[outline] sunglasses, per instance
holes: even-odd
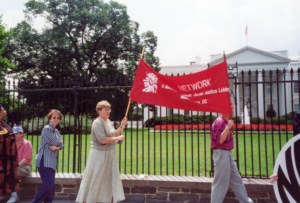
[[[53,119],[56,120],[54,119],[60,120],[60,117],[52,117],[52,119]]]

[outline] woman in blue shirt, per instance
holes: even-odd
[[[41,203],[39,202],[49,203],[53,202],[54,197],[55,193],[55,171],[58,167],[57,154],[58,156],[57,150],[61,150],[63,147],[63,143],[59,132],[56,128],[63,116],[60,111],[56,110],[52,110],[47,116],[49,120],[49,124],[44,127],[42,131],[40,146],[38,153],[36,156],[36,164],[43,183],[40,187],[32,202],[33,203]]]

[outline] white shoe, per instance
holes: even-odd
[[[18,201],[18,196],[14,195],[12,195],[8,201],[7,203],[14,203]]]

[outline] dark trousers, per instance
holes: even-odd
[[[48,203],[52,203],[54,198],[55,192],[55,170],[51,169],[53,168],[48,168],[44,167],[44,155],[41,159],[40,163],[40,167],[38,167],[38,170],[42,180],[43,184],[39,187],[38,191],[33,200],[32,203],[42,203],[40,202]]]

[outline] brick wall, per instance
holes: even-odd
[[[122,175],[123,186],[126,199],[122,202],[165,203],[192,202],[210,203],[210,196],[211,192],[210,188],[212,179],[203,177],[202,178],[206,182],[198,182],[200,177],[195,177],[199,179],[197,182],[193,182],[191,176],[188,182],[185,177],[175,177],[178,178],[185,178],[185,181],[170,180],[168,175],[168,180],[164,180],[162,176],[151,176],[155,180],[151,180],[148,175],[148,180],[141,180],[137,179],[137,176],[131,175]],[[256,203],[273,203],[277,202],[273,190],[273,186],[269,184],[266,180],[259,179],[258,181],[244,181],[248,194]],[[77,178],[56,178],[55,196],[55,200],[71,200],[75,201],[79,189],[81,177]],[[19,195],[20,200],[32,200],[38,189],[41,184],[40,180],[28,177],[21,185],[21,189]],[[232,191],[229,190],[223,203],[231,203],[239,202]]]

